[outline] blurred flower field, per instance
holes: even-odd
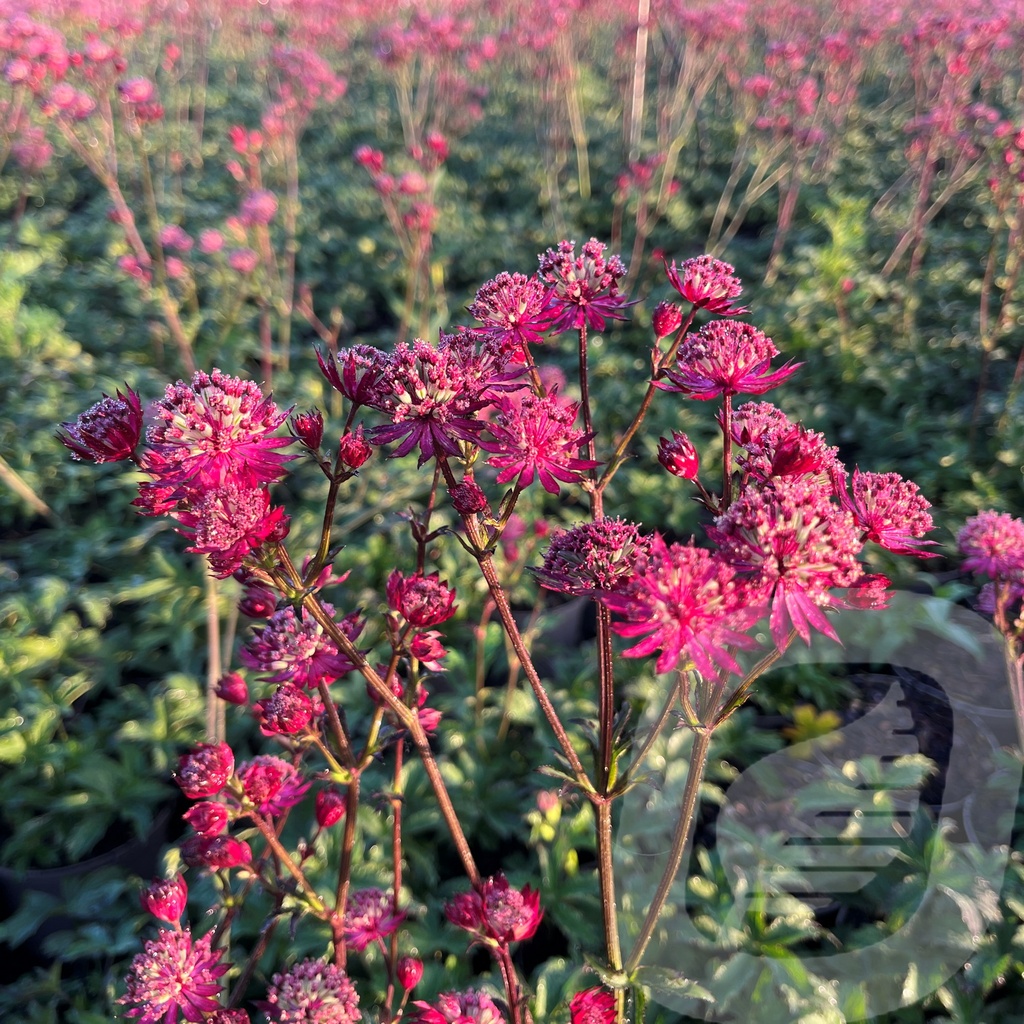
[[[784,981],[735,976],[735,1000],[688,991],[686,1009],[644,1001],[643,953],[656,927],[623,910],[621,951],[608,910],[614,801],[680,754],[681,734],[708,726],[685,905],[708,934],[724,934],[728,881],[713,845],[728,784],[764,756],[837,734],[868,708],[889,659],[832,667],[743,663],[755,644],[801,647],[850,607],[882,606],[886,587],[982,614],[1006,640],[1008,736],[994,731],[993,772],[1020,772],[1022,542],[1024,429],[1024,3],[614,0],[370,4],[357,0],[0,0],[0,896],[0,1016],[31,1022],[309,1020],[535,1022],[863,1020],[806,966],[823,951],[863,947],[911,919],[950,835],[920,822],[871,889],[746,915],[727,941],[792,968]],[[961,966],[872,1020],[1006,1024],[1024,1014],[1024,844],[1018,817],[1007,825],[1002,885],[976,895]],[[761,565],[754,540],[766,517],[801,523],[825,522],[809,584],[765,582],[731,598]],[[647,744],[638,723],[659,700],[662,672],[725,679],[741,662],[750,674],[710,725],[683,686]],[[151,986],[169,962],[193,980],[192,1003],[160,1002]],[[939,740],[901,768],[914,786],[944,776]],[[921,685],[914,725],[933,738],[947,728]],[[787,415],[731,403],[773,392]],[[648,589],[620,589],[630,572]]]

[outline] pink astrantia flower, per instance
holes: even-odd
[[[741,281],[734,274],[734,268],[729,264],[706,255],[683,261],[677,270],[674,260],[670,267],[666,262],[666,272],[672,286],[688,301],[696,307],[721,316],[737,316],[750,311],[745,308],[734,307],[731,302],[742,293]]]
[[[316,353],[319,367],[328,383],[357,407],[384,408],[384,399],[393,389],[391,378],[391,357],[381,350],[367,345],[356,345],[337,352],[336,357],[326,356],[318,349]]]
[[[143,467],[162,486],[201,488],[221,487],[230,482],[238,486],[254,487],[276,481],[284,474],[284,463],[296,456],[281,454],[275,450],[292,443],[293,438],[269,436],[287,419],[288,410],[280,411],[269,397],[264,397],[256,383],[230,377],[215,368],[210,375],[197,370],[190,385],[182,382],[167,387],[165,397],[156,403],[157,422],[148,431],[149,448],[144,455]]]
[[[269,492],[266,487],[242,487],[230,482],[223,486],[202,490],[188,502],[188,507],[171,513],[185,528],[179,531],[193,540],[187,551],[207,555],[213,575],[223,580],[241,567],[246,556],[272,540],[278,541],[288,534],[288,518],[281,506],[271,507]]]
[[[543,916],[539,903],[539,893],[527,885],[521,890],[513,889],[504,874],[500,873],[485,880],[477,890],[456,895],[445,907],[445,914],[450,922],[474,934],[476,940],[495,947],[529,939],[534,935]]]
[[[332,683],[353,669],[353,664],[333,643],[316,620],[303,607],[300,618],[290,605],[275,612],[264,627],[254,627],[253,636],[241,650],[239,656],[243,665],[268,674],[269,682],[291,682],[314,690],[320,681]],[[354,612],[339,622],[343,634],[354,641],[363,629],[362,619]],[[329,614],[334,615],[333,605],[323,603]]]
[[[451,617],[455,611],[455,590],[440,581],[437,573],[426,575],[419,573],[407,577],[396,569],[389,576],[386,586],[386,595],[389,608],[410,624],[418,628],[437,626]]]
[[[752,325],[717,319],[705,325],[697,334],[687,337],[679,348],[676,368],[665,370],[669,383],[658,381],[661,390],[680,392],[694,399],[706,400],[743,393],[762,394],[787,380],[801,364],[789,364],[769,373],[770,361],[780,353],[770,339]]]
[[[616,1002],[614,993],[602,986],[597,986],[592,988],[576,993],[570,1003],[571,1024],[614,1024],[616,1013]]]
[[[183,876],[179,874],[171,879],[158,879],[140,893],[140,901],[143,909],[162,921],[178,926],[187,901],[187,886]]]
[[[732,425],[732,439],[742,450],[738,458],[738,464],[744,472],[763,482],[777,476],[826,473],[831,474],[844,473],[838,458],[838,449],[829,445],[824,435],[793,422],[779,409],[770,403],[744,403],[734,414]]]
[[[588,437],[583,430],[574,427],[579,408],[577,404],[565,402],[552,393],[543,397],[527,394],[519,402],[505,401],[495,424],[489,427],[493,440],[481,440],[480,446],[492,454],[487,463],[501,471],[496,478],[500,485],[516,479],[518,487],[527,487],[537,476],[548,493],[559,494],[559,482],[572,483],[579,480],[583,472],[599,465],[596,461],[577,457],[577,453]]]
[[[677,431],[673,431],[671,439],[659,438],[658,458],[660,463],[669,473],[682,479],[692,480],[697,477],[699,469],[699,458],[695,448],[688,436]]]
[[[358,994],[355,987],[343,969],[320,960],[307,959],[295,965],[287,971],[274,975],[263,1007],[274,1024],[357,1024],[363,1020],[358,1005]]]
[[[417,1024],[506,1024],[506,1020],[494,1002],[486,993],[469,990],[461,992],[448,992],[440,994],[433,1006],[426,1002],[418,1001],[413,1004],[419,1011],[414,1019]]]
[[[613,592],[622,589],[635,572],[638,560],[647,553],[648,541],[641,537],[638,526],[621,519],[602,518],[590,523],[582,523],[554,535],[544,559],[543,566],[532,570],[543,587],[566,594],[587,595],[599,592]]]
[[[964,569],[985,575],[996,581],[1007,581],[1024,584],[1024,520],[991,510],[985,510],[968,519],[957,535],[957,548],[965,557],[963,564]]]
[[[535,276],[529,277],[520,273],[501,272],[478,290],[474,302],[467,307],[470,315],[483,324],[481,331],[498,339],[511,355],[520,355],[530,343],[539,344],[550,327],[555,314],[550,304],[551,288]]]
[[[234,753],[226,742],[215,744],[200,744],[191,752],[181,757],[178,770],[175,774],[175,780],[188,799],[199,799],[215,795],[224,787],[234,771]]]
[[[575,242],[562,240],[555,249],[549,249],[539,257],[539,275],[551,288],[551,307],[556,315],[549,328],[556,333],[587,327],[597,331],[605,330],[606,318],[625,319],[620,311],[631,304],[619,291],[619,281],[626,273],[626,267],[618,256],[604,257],[606,245],[592,238],[583,245],[579,256],[575,256]]]
[[[678,305],[665,301],[657,303],[652,315],[652,328],[657,338],[661,339],[673,334],[682,326],[682,311]]]
[[[180,1015],[184,1020],[197,1024],[205,1019],[206,1015],[218,1009],[221,990],[220,977],[228,971],[230,965],[220,962],[224,949],[212,950],[210,933],[194,941],[189,931],[163,930],[157,939],[146,942],[143,952],[134,956],[127,979],[127,992],[116,1001],[131,1008],[124,1011],[125,1018],[135,1018],[141,1024],[175,1024]]]
[[[71,452],[75,460],[102,463],[131,459],[142,434],[143,416],[139,395],[126,385],[126,394],[118,390],[115,397],[103,396],[102,400],[81,414],[75,422],[63,423],[57,437]]]
[[[623,653],[630,657],[643,657],[660,650],[655,671],[666,672],[676,668],[684,654],[704,675],[713,675],[719,667],[734,671],[740,670],[726,647],[751,648],[755,643],[741,631],[757,619],[761,591],[739,578],[736,571],[715,553],[689,545],[667,545],[658,533],[651,538],[648,555],[638,565],[635,575],[617,592],[600,595],[603,603],[626,621],[614,624],[615,631],[625,637],[646,637]]]
[[[845,472],[834,474],[836,493],[841,505],[852,513],[857,524],[864,532],[864,539],[869,540],[896,554],[929,557],[930,553],[924,549],[936,542],[919,539],[933,527],[933,520],[927,510],[932,506],[920,493],[918,486],[895,473],[862,472],[855,467],[852,482],[852,497],[847,493]]]
[[[862,535],[851,513],[832,503],[831,485],[811,476],[776,477],[768,484],[750,485],[708,531],[726,561],[767,593],[771,603],[770,627],[774,643],[783,648],[791,628],[808,644],[812,627],[832,639],[838,639],[823,610],[834,603],[830,596],[831,589],[853,586],[864,572],[856,557],[863,546]]]
[[[312,784],[302,779],[295,765],[273,755],[259,755],[250,761],[243,763],[238,770],[238,778],[243,788],[246,799],[254,805],[257,812],[264,815],[278,815],[297,804]]]
[[[346,939],[356,951],[362,952],[370,943],[381,942],[395,931],[406,917],[405,913],[396,911],[392,897],[382,890],[375,888],[368,888],[350,893],[346,907],[344,926]]]
[[[222,803],[209,800],[205,800],[196,803],[181,816],[193,829],[197,835],[204,837],[212,837],[222,834],[227,827],[229,815],[227,807]]]
[[[305,729],[314,716],[314,703],[305,690],[290,683],[284,683],[275,690],[271,697],[255,702],[254,711],[263,735],[294,735]]]

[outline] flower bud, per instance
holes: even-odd
[[[652,315],[652,327],[658,339],[667,337],[675,333],[680,327],[682,323],[682,312],[679,306],[666,300],[658,303]]]
[[[194,805],[182,816],[198,835],[208,839],[221,834],[225,831],[228,821],[228,810],[224,804],[209,800],[199,802]]]
[[[289,428],[292,434],[304,445],[312,451],[318,450],[322,442],[324,426],[323,417],[319,410],[314,409],[307,412],[294,414],[289,423]]]
[[[373,451],[370,444],[364,439],[361,426],[354,432],[347,433],[340,439],[338,452],[341,462],[350,469],[358,469],[367,461]]]
[[[311,699],[301,688],[288,683],[279,686],[270,698],[256,702],[255,708],[261,730],[268,735],[293,735],[303,730],[309,723],[313,715],[313,705]]]
[[[187,900],[187,886],[184,879],[180,874],[171,879],[156,880],[139,895],[142,908],[158,919],[173,925],[178,925]]]
[[[461,515],[469,515],[484,511],[487,507],[487,499],[480,487],[473,479],[467,478],[461,483],[452,488],[450,493],[454,507]]]
[[[247,843],[232,836],[224,835],[210,838],[199,836],[192,837],[181,844],[182,858],[187,865],[194,867],[204,867],[215,870],[238,867],[252,862],[252,851]]]
[[[346,812],[346,800],[337,789],[332,787],[318,792],[315,799],[315,816],[319,827],[323,829],[329,828],[338,823],[344,816]]]
[[[411,956],[407,956],[400,959],[396,967],[396,975],[399,982],[406,991],[413,989],[419,982],[422,976],[424,967],[422,961]]]
[[[225,741],[218,744],[199,744],[195,750],[181,757],[178,771],[175,775],[175,780],[186,796],[191,799],[199,799],[214,795],[224,787],[234,770],[234,755],[229,745]]]
[[[245,705],[248,701],[248,688],[245,680],[238,672],[231,672],[222,676],[218,682],[215,691],[217,696],[229,703],[239,705]]]
[[[239,611],[248,618],[259,619],[269,619],[276,610],[277,602],[277,595],[271,590],[258,584],[247,585],[244,596],[239,601]]]
[[[671,440],[659,438],[658,458],[663,467],[672,474],[683,479],[692,480],[696,478],[699,470],[699,461],[697,453],[693,445],[685,434],[674,431]]]

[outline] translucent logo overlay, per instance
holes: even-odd
[[[835,730],[762,756],[750,749],[742,718],[726,724],[725,742],[740,750],[749,766],[731,780],[713,747],[694,859],[688,853],[639,971],[655,1002],[700,1020],[768,1024],[865,1020],[921,1001],[967,963],[997,911],[1022,767],[1009,750],[1018,742],[1001,641],[982,617],[943,599],[898,592],[885,611],[843,610],[834,621],[843,646],[818,636],[808,648],[798,641],[756,688],[769,689],[780,666],[814,666],[817,678],[833,673],[850,695],[850,710]],[[628,950],[658,886],[678,816],[692,735],[682,727],[667,734],[650,755],[651,776],[624,797],[615,855],[623,947]],[[652,720],[668,692],[648,701]]]

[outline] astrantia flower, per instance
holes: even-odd
[[[177,875],[171,879],[158,879],[140,893],[140,901],[144,910],[161,920],[177,926],[187,901],[187,885],[182,875]]]
[[[576,454],[588,438],[583,430],[574,427],[579,405],[566,402],[552,394],[544,396],[526,395],[518,402],[506,401],[495,423],[489,427],[493,440],[481,440],[480,446],[492,454],[487,463],[501,471],[496,478],[500,485],[516,479],[519,487],[527,487],[537,476],[548,493],[559,494],[559,481],[570,483],[579,480],[582,473],[599,465],[597,461],[580,458]]]
[[[396,911],[392,897],[382,890],[375,888],[368,888],[350,893],[346,907],[344,925],[346,939],[356,951],[363,951],[369,944],[381,941],[395,931],[406,917],[405,913]]]
[[[330,684],[353,669],[353,663],[335,645],[312,616],[304,608],[298,618],[293,607],[288,606],[275,612],[264,627],[254,627],[254,635],[242,649],[239,655],[241,662],[248,667],[267,673],[269,682],[290,682],[315,690],[320,680]],[[343,634],[354,641],[362,630],[363,622],[355,612],[339,622]],[[325,602],[323,607],[333,616],[334,608]]]
[[[234,770],[234,753],[226,742],[216,744],[200,744],[191,752],[181,757],[178,770],[174,777],[185,796],[191,799],[199,799],[214,795],[224,787]]]
[[[693,444],[685,434],[673,430],[671,439],[659,438],[658,459],[662,466],[673,475],[685,480],[692,480],[697,477],[699,469],[699,457]]]
[[[411,345],[400,344],[393,355],[391,375],[392,393],[387,397],[385,410],[391,414],[392,423],[375,428],[369,435],[374,444],[400,442],[391,457],[403,457],[418,447],[420,466],[439,454],[460,456],[459,442],[476,442],[483,424],[475,414],[489,403],[480,380],[468,373],[462,353],[447,345],[432,346],[418,338]]]
[[[264,397],[256,383],[231,377],[216,369],[209,375],[197,370],[190,385],[181,382],[167,387],[165,397],[156,404],[157,422],[148,430],[149,447],[144,457],[143,468],[165,486],[200,488],[222,487],[230,482],[240,487],[253,487],[275,481],[284,474],[284,463],[295,457],[275,451],[292,443],[293,438],[269,436],[287,419],[288,410],[280,411],[269,397]]]
[[[688,336],[679,348],[676,368],[665,370],[669,383],[657,382],[662,390],[680,392],[694,399],[709,400],[722,395],[761,394],[786,381],[801,364],[789,364],[769,373],[770,361],[779,354],[772,340],[751,325],[717,319],[705,325],[696,335]]]
[[[329,828],[336,824],[345,816],[347,809],[346,799],[339,790],[332,786],[317,792],[315,800],[315,816],[319,828],[324,829]]]
[[[208,555],[212,573],[219,578],[226,578],[241,567],[246,556],[271,540],[280,540],[287,535],[288,519],[282,507],[271,507],[269,491],[266,487],[243,487],[230,482],[223,486],[201,490],[187,501],[187,507],[172,514],[186,528],[179,531],[192,539],[193,543],[186,551]]]
[[[243,763],[238,770],[238,778],[243,788],[246,799],[254,805],[258,813],[265,815],[278,815],[298,803],[312,784],[303,780],[295,766],[281,758],[271,755],[259,755],[250,761]]]
[[[614,1024],[616,1012],[616,1002],[614,994],[603,986],[598,986],[576,993],[570,1003],[571,1024]]]
[[[295,965],[288,971],[274,975],[263,1007],[274,1024],[358,1024],[362,1019],[358,1006],[358,993],[343,969],[320,960],[307,959]]]
[[[415,1019],[416,1024],[506,1024],[506,1020],[494,1002],[486,993],[469,990],[461,992],[447,992],[440,995],[433,1006],[423,1001],[418,1001],[413,1004],[419,1011]]]
[[[204,837],[212,837],[222,834],[227,827],[229,815],[227,807],[223,803],[207,800],[196,803],[181,816],[193,829],[197,835]]]
[[[98,463],[121,461],[131,458],[142,434],[143,416],[139,395],[126,385],[126,395],[119,390],[114,398],[104,395],[102,399],[80,415],[74,423],[63,423],[56,437],[71,451],[73,459]]]
[[[852,482],[852,499],[846,491],[846,472],[835,474],[836,493],[841,505],[852,513],[865,538],[896,554],[930,557],[926,548],[935,542],[919,539],[934,526],[928,510],[932,506],[920,493],[918,486],[895,473],[880,473],[862,472],[855,467]]]
[[[838,639],[822,609],[833,604],[829,591],[854,585],[864,572],[856,558],[862,547],[862,536],[851,513],[836,506],[831,499],[831,486],[812,476],[786,476],[749,486],[707,532],[720,548],[722,557],[738,571],[748,575],[753,585],[763,587],[771,603],[770,628],[776,646],[783,647],[791,627],[809,644],[811,627],[833,639]]]
[[[738,579],[735,570],[708,550],[680,544],[666,545],[661,535],[651,537],[648,556],[642,560],[632,578],[618,592],[600,595],[604,604],[625,621],[613,624],[614,631],[625,637],[646,637],[623,653],[630,657],[643,657],[660,650],[655,671],[664,673],[675,668],[685,654],[704,675],[713,675],[718,667],[738,672],[738,665],[725,648],[730,645],[748,649],[754,643],[740,631],[757,619],[759,592]]]
[[[181,856],[185,864],[191,867],[203,867],[212,871],[225,870],[250,864],[253,858],[251,849],[245,841],[229,835],[205,836],[196,835],[185,840],[181,845]]]
[[[833,474],[843,472],[838,457],[838,449],[830,445],[822,434],[790,421],[782,411],[769,403],[745,403],[734,414],[732,426],[732,439],[742,450],[737,461],[743,471],[764,482],[773,477],[806,474]]]
[[[143,952],[134,956],[127,979],[127,991],[117,1002],[132,1007],[124,1011],[125,1018],[137,1018],[140,1024],[175,1024],[180,1015],[184,1020],[197,1024],[205,1019],[205,1015],[219,1009],[218,999],[222,987],[219,978],[229,970],[229,964],[220,962],[224,949],[212,950],[210,933],[194,941],[189,931],[163,930],[157,939],[146,942]]]
[[[367,345],[356,345],[339,351],[336,357],[326,356],[318,349],[316,353],[321,372],[333,388],[349,399],[355,407],[366,406],[373,408],[382,408],[384,398],[391,393],[391,358],[386,352]]]
[[[444,910],[448,920],[475,935],[478,940],[493,946],[503,946],[531,938],[535,933],[543,916],[539,903],[539,893],[526,884],[521,891],[513,888],[502,873],[483,881],[478,890],[456,895]]]
[[[314,713],[313,701],[304,689],[289,683],[284,683],[268,698],[255,702],[254,709],[262,732],[266,735],[293,735],[303,730],[310,722]]]
[[[455,590],[440,581],[437,572],[426,576],[420,573],[407,577],[396,569],[390,574],[386,586],[387,603],[390,609],[401,616],[408,623],[418,628],[437,626],[451,617],[455,611]]]
[[[626,267],[618,256],[604,257],[606,246],[592,237],[581,249],[580,257],[575,255],[575,242],[562,240],[555,249],[549,249],[539,257],[539,276],[552,287],[551,303],[555,316],[550,328],[555,334],[587,326],[597,331],[605,330],[606,318],[625,319],[620,311],[631,304],[618,290],[620,280],[626,273]]]
[[[529,343],[541,343],[555,315],[550,303],[551,286],[544,283],[536,275],[531,277],[518,273],[502,272],[479,289],[473,302],[468,307],[469,314],[483,324],[481,331],[498,339],[511,355],[521,354]]]
[[[675,262],[665,268],[671,285],[688,301],[697,307],[722,316],[737,316],[749,311],[745,308],[734,307],[731,302],[742,293],[741,281],[734,274],[734,268],[729,264],[706,255],[683,261],[677,270]]]
[[[582,523],[555,535],[545,556],[543,566],[532,570],[543,587],[566,594],[583,595],[598,592],[613,592],[622,588],[635,572],[638,559],[647,552],[648,541],[641,537],[638,526],[621,519],[602,518],[590,523]]]
[[[957,535],[957,547],[965,557],[963,564],[965,570],[983,574],[996,581],[1024,582],[1024,520],[991,510],[985,510],[967,520]]]

